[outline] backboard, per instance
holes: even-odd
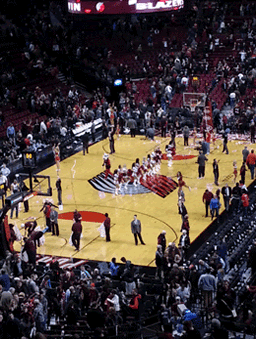
[[[50,182],[50,176],[40,175],[34,175],[32,174],[31,182],[32,186],[32,192],[30,189],[30,179],[29,174],[19,173],[20,174],[16,174],[16,178],[20,186],[21,190],[22,190],[28,193],[33,193],[33,195],[48,196],[52,196],[52,190]]]
[[[191,111],[194,112],[197,106],[198,107],[204,108],[206,103],[206,94],[204,93],[188,93],[184,92],[183,95],[183,105],[187,107],[190,107]]]

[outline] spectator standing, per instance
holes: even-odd
[[[228,210],[229,212],[229,205],[231,197],[231,191],[232,193],[231,187],[227,184],[222,188],[221,192],[223,196],[224,205],[227,212]]]
[[[7,182],[6,183],[7,187],[9,187],[9,178],[8,178],[11,172],[9,168],[7,167],[5,163],[4,162],[1,168],[1,172],[4,177],[6,177]]]
[[[206,189],[203,195],[203,202],[205,205],[205,210],[206,212],[205,217],[208,217],[208,212],[211,200],[213,197],[213,193],[211,192],[207,189]]]
[[[254,178],[254,174],[256,161],[256,156],[253,149],[252,149],[250,153],[248,154],[247,158],[246,163],[250,170],[251,174],[251,180],[255,179]]]
[[[219,178],[219,168],[218,164],[219,160],[218,162],[215,158],[213,161],[213,170],[214,178],[214,182],[216,186],[219,186],[218,180]]]
[[[188,217],[189,218],[188,214],[187,213],[184,217],[181,227],[181,231],[180,229],[181,233],[183,230],[186,230],[188,236],[189,236],[189,232],[190,228]]]
[[[242,151],[243,161],[244,162],[248,161],[247,160],[247,158],[249,154],[249,151],[246,145]]]
[[[219,213],[219,209],[221,206],[221,205],[218,198],[216,194],[215,194],[213,198],[211,199],[210,204],[211,219],[213,220],[214,214],[216,217],[218,222]]]
[[[73,231],[72,238],[71,236],[73,246],[75,246],[75,250],[77,250],[78,251],[80,247],[80,240],[82,232],[82,227],[81,220],[78,220],[74,222],[72,228],[72,233]]]
[[[59,232],[58,219],[58,213],[52,205],[51,208],[50,215],[51,227],[52,235],[56,235],[55,234],[58,236],[59,236]]]
[[[114,142],[114,136],[115,132],[113,127],[111,130],[111,132],[110,130],[108,137],[109,135],[109,140],[110,154],[111,154],[115,153]]]
[[[94,144],[95,140],[95,124],[93,120],[91,126],[91,131],[92,141]]]
[[[30,238],[26,238],[25,236],[24,241],[24,246],[21,252],[23,253],[26,252],[28,257],[28,262],[34,266],[35,266],[36,262],[36,246],[34,240]]]
[[[24,181],[21,181],[20,185],[20,189],[25,195],[27,191],[28,193],[29,189],[26,185]],[[29,210],[29,203],[27,198],[27,200],[25,199],[23,200],[24,208],[24,213],[27,213]]]
[[[82,135],[83,150],[83,155],[85,155],[85,150],[88,155],[88,149],[89,137],[88,133],[84,133],[83,137]]]
[[[141,224],[140,220],[137,219],[137,215],[134,215],[134,219],[131,223],[131,229],[133,236],[134,234],[135,243],[136,247],[138,244],[138,240],[137,238],[138,236],[142,245],[146,245],[145,244],[142,238],[141,233]]]
[[[161,131],[161,137],[166,138],[166,134],[168,123],[167,119],[165,115],[163,115],[160,121]]]
[[[117,314],[119,314],[120,310],[119,296],[117,294],[116,290],[112,290],[107,299],[106,298],[107,303],[108,303],[112,306],[114,307],[116,315]]]
[[[128,308],[129,306],[130,315],[131,315],[135,316],[136,320],[139,320],[140,315],[139,310],[140,303],[141,297],[140,293],[139,295],[136,289],[135,288],[132,292],[132,297],[129,303]]]
[[[241,180],[244,185],[245,182],[245,178],[246,172],[247,170],[245,164],[246,164],[245,160],[242,164],[241,169],[240,167],[240,172]]]
[[[158,244],[157,247],[157,249],[155,255],[155,259],[156,269],[155,278],[163,278],[163,271],[164,257],[162,249],[162,246]]]
[[[241,188],[239,187],[239,183],[236,183],[235,187],[233,187],[232,192],[232,208],[234,212],[238,211],[239,206],[241,199]]]
[[[16,146],[16,142],[15,138],[16,136],[15,129],[12,123],[11,122],[7,128],[6,133],[7,137],[9,140],[10,141]]]
[[[0,188],[2,199],[2,207],[4,207],[4,196],[6,196],[7,188],[7,179],[2,173],[1,171],[0,174],[0,182],[1,190]]]
[[[11,185],[11,193],[14,194],[19,192],[19,185],[16,179],[15,179]],[[16,218],[18,218],[18,204],[15,205],[15,206],[11,208],[11,212],[10,217],[12,220],[13,216],[13,212],[15,208],[16,214]]]
[[[241,202],[242,200],[243,212],[243,216],[246,217],[247,217],[248,210],[249,204],[249,196],[246,190],[243,189],[242,191]]]
[[[216,293],[217,287],[217,280],[211,273],[211,271],[209,267],[207,270],[206,268],[206,273],[202,274],[201,275],[198,282],[198,286],[199,290],[201,290],[203,298],[204,306],[205,307],[207,308],[211,306],[213,301],[214,295]]]
[[[39,299],[35,299],[34,301],[34,305],[35,307],[33,313],[33,317],[35,321],[37,332],[43,333],[45,329],[45,316],[43,310],[43,306],[40,302]]]
[[[184,229],[183,228],[182,233],[179,240],[179,246],[183,252],[183,258],[186,260],[189,247],[190,247],[190,239],[188,233],[186,229]]]
[[[110,265],[110,270],[111,276],[112,278],[116,278],[118,275],[119,267],[120,266],[116,264],[116,259],[114,256],[111,260]]]
[[[51,229],[51,222],[50,218],[51,208],[51,203],[46,199],[44,204],[41,210],[40,209],[40,213],[42,210],[45,216],[46,222],[46,226],[50,227],[49,228],[48,230],[50,233]]]
[[[172,333],[172,324],[171,320],[172,316],[171,310],[168,308],[167,308],[165,304],[162,304],[159,313],[159,317],[161,325],[161,327],[162,331],[168,333]]]
[[[185,126],[183,130],[184,144],[184,146],[188,146],[189,144],[189,127],[187,126]]]
[[[162,251],[164,254],[166,247],[166,232],[164,229],[159,235],[157,239],[157,244],[162,246]]]
[[[131,137],[135,137],[136,135],[136,128],[137,126],[136,122],[133,118],[129,118],[126,125],[130,130],[130,133]]]
[[[198,165],[198,169],[199,179],[203,178],[205,175],[205,165],[207,160],[208,162],[208,160],[205,155],[204,155],[202,151],[200,151],[199,154],[197,161]]]
[[[111,241],[110,236],[110,225],[111,221],[108,215],[108,213],[105,213],[105,216],[106,218],[104,222],[104,225],[106,237],[106,242],[110,242]]]
[[[61,183],[61,179],[59,176],[58,179],[56,181],[56,185],[58,200],[58,205],[61,206],[62,204],[62,190]]]
[[[223,149],[222,153],[226,152],[226,154],[229,154],[228,147],[227,148],[228,138],[228,133],[225,131],[223,134]]]

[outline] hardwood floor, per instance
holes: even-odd
[[[101,192],[92,187],[88,181],[102,172],[103,154],[109,151],[108,141],[104,140],[90,147],[89,153],[84,156],[81,152],[64,160],[60,163],[60,176],[62,181],[63,211],[59,211],[59,220],[60,236],[56,237],[47,232],[45,245],[38,248],[37,252],[43,254],[98,260],[110,261],[112,257],[116,257],[119,263],[122,255],[136,264],[154,266],[154,261],[157,242],[157,237],[162,230],[166,231],[167,242],[177,242],[180,236],[181,218],[178,213],[177,202],[178,198],[176,189],[164,198],[154,193],[119,195]],[[183,138],[176,138],[176,155],[194,155],[194,158],[179,160],[174,160],[172,166],[168,167],[166,159],[162,161],[160,173],[165,176],[171,177],[177,182],[176,171],[181,171],[184,180],[191,190],[184,188],[185,196],[185,205],[188,211],[190,224],[190,237],[192,242],[211,222],[210,217],[205,218],[205,209],[202,198],[204,192],[207,187],[215,193],[217,188],[214,184],[212,168],[213,158],[219,159],[220,179],[220,188],[227,183],[232,187],[234,186],[233,167],[233,161],[237,160],[238,174],[237,180],[240,180],[239,172],[242,161],[242,150],[244,146],[244,142],[234,140],[228,143],[229,155],[222,153],[222,140],[217,140],[215,146],[211,145],[211,151],[207,165],[205,178],[198,179],[198,167],[196,163],[198,152],[194,150],[192,146],[183,147]],[[111,167],[112,172],[120,165],[126,164],[129,169],[136,158],[141,159],[159,146],[163,152],[170,139],[156,138],[154,142],[144,139],[141,135],[134,138],[127,136],[121,136],[120,140],[115,140],[116,153],[110,155]],[[83,220],[83,236],[79,252],[75,252],[73,247],[69,244],[72,222],[70,215],[61,217],[61,213],[72,212],[76,209],[82,211],[89,211],[103,214],[108,213],[111,220],[111,242],[106,242],[104,238],[101,238],[98,230],[100,222],[87,221]],[[43,229],[45,225],[44,215],[40,211],[45,197],[37,196],[29,200],[30,209],[29,213],[23,213],[23,206],[18,219],[12,219],[19,226],[32,217],[38,218],[38,223]],[[139,245],[135,246],[130,224],[135,213],[142,224],[142,236],[146,246]],[[53,189],[52,201],[57,205],[57,192],[55,188],[55,184],[57,177],[55,165],[40,173],[51,177],[51,185]],[[249,170],[246,174],[246,184],[251,183]],[[15,249],[20,251],[20,243],[15,243]],[[223,211],[223,201],[221,196],[221,202]],[[188,143],[192,143],[191,137]]]

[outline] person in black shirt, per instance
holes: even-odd
[[[62,205],[62,189],[61,184],[61,180],[58,176],[58,178],[56,182],[56,187],[58,195],[58,205]]]
[[[227,148],[228,138],[228,134],[225,132],[223,135],[223,149],[222,153],[226,152],[226,154],[229,154],[228,147]]]
[[[109,133],[109,140],[110,154],[111,154],[115,153],[114,142],[114,134],[115,132],[113,127]]]
[[[23,181],[22,181],[20,185],[20,188],[22,192],[28,192],[29,190],[29,189]],[[27,213],[29,210],[29,204],[28,200],[25,200],[23,201],[24,205],[24,213]]]
[[[83,155],[85,155],[85,150],[88,155],[88,148],[89,138],[88,133],[86,133],[82,136],[83,148]]]
[[[239,186],[239,182],[238,184],[237,182],[235,187],[233,187],[232,192],[232,198],[231,202],[232,208],[233,211],[237,211],[238,209],[241,198],[241,188]]]

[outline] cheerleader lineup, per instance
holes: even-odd
[[[115,169],[113,174],[115,189],[115,195],[119,195],[123,187],[127,190],[129,183],[136,187],[143,181],[147,181],[151,177],[155,175],[159,171],[161,166],[162,152],[158,146],[153,152],[146,157],[144,157],[141,163],[138,157],[132,165],[131,169],[127,169],[126,165],[119,165],[118,169]],[[105,179],[107,179],[108,175],[111,174],[110,170],[111,166],[108,154],[104,154],[103,159],[103,165],[105,168]]]

